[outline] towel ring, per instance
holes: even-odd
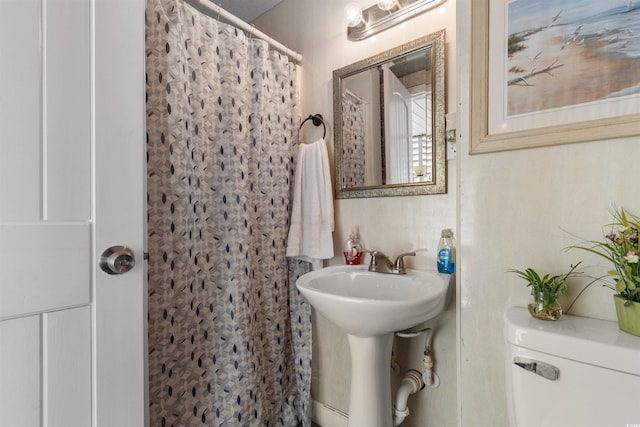
[[[304,120],[302,122],[299,129],[301,129],[305,122],[309,120],[311,120],[314,125],[317,126],[323,125],[323,140],[326,136],[326,128],[323,117],[320,113],[314,115],[310,115]]]

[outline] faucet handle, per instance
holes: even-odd
[[[400,254],[396,259],[395,263],[394,263],[396,271],[400,274],[404,274],[407,272],[406,271],[403,258],[406,256],[415,256],[416,252],[414,250],[413,252],[409,252]]]
[[[385,254],[377,250],[366,250],[366,252],[369,252],[370,256],[370,265],[374,266],[377,265],[377,257],[380,256],[385,257]]]

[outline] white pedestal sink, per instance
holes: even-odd
[[[405,275],[387,274],[367,271],[367,266],[357,266],[339,265],[305,274],[297,280],[297,287],[310,304],[328,319],[347,332],[350,346],[352,370],[348,427],[393,427],[390,379],[390,360],[394,332],[404,330],[418,325],[439,315],[447,306],[453,285],[452,276],[439,273],[433,269],[424,271],[408,269]]]

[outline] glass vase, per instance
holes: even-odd
[[[557,299],[558,294],[547,291],[534,292],[532,294],[532,300],[528,305],[528,311],[534,318],[553,321],[558,320],[562,314],[562,308]]]

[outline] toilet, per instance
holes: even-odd
[[[545,321],[532,318],[526,308],[512,307],[505,313],[507,396],[511,427],[640,427],[640,338],[620,331],[616,322],[564,315],[557,321]]]

